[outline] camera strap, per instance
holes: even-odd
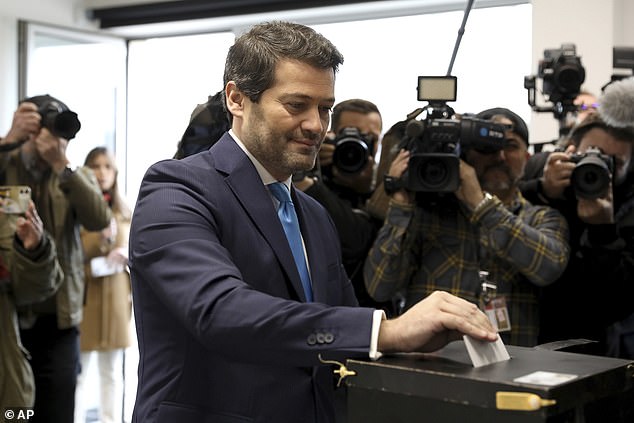
[[[18,148],[27,141],[27,139],[23,139],[25,140],[22,140],[10,143],[2,144],[0,146],[0,152],[6,152],[14,150],[14,149]]]

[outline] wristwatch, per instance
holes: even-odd
[[[383,180],[383,186],[386,194],[390,196],[404,187],[402,180],[400,178],[396,178],[389,175],[384,175]]]
[[[476,205],[472,211],[473,215],[477,213],[481,210],[489,203],[494,199],[493,195],[485,191],[483,194],[484,196],[482,200]]]

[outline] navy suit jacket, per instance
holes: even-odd
[[[165,160],[150,167],[143,179],[132,221],[130,239],[130,265],[135,316],[140,353],[138,388],[133,420],[140,423],[237,422],[309,423],[333,421],[333,367],[319,364],[318,354],[327,359],[344,359],[348,357],[368,357],[373,309],[358,307],[352,287],[342,266],[339,242],[333,223],[327,213],[316,201],[294,189],[292,193],[308,255],[315,302],[306,304],[298,272],[269,193],[250,160],[230,136],[226,134],[211,149],[182,160]]]

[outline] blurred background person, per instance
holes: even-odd
[[[202,104],[198,104],[192,112],[189,123],[178,144],[174,159],[181,159],[188,156],[209,149],[230,127],[229,119],[223,105],[222,90],[212,96],[208,96],[208,101]]]
[[[523,187],[524,195],[536,202],[557,208],[567,219],[570,229],[571,258],[564,274],[552,285],[542,290],[542,317],[540,343],[578,339],[587,339],[595,342],[576,347],[579,351],[601,355],[608,355],[607,327],[612,323],[622,319],[634,311],[632,299],[634,292],[634,232],[633,228],[634,206],[634,175],[632,171],[632,155],[634,143],[634,126],[619,127],[608,124],[598,112],[589,115],[571,131],[566,150],[547,153],[543,166]],[[633,358],[634,351],[621,348],[615,355]],[[584,158],[585,174],[576,170]],[[634,84],[630,95],[634,98]]]
[[[54,295],[63,279],[63,275],[57,259],[55,243],[44,230],[42,222],[38,215],[33,202],[29,200],[28,207],[24,215],[10,214],[0,211],[0,335],[0,411],[12,407],[32,407],[35,397],[34,376],[21,340],[18,325],[17,306],[38,302]]]
[[[333,109],[331,127],[326,139],[320,149],[315,171],[294,176],[294,185],[321,203],[328,211],[336,226],[341,244],[344,267],[353,285],[360,306],[381,308],[390,316],[395,315],[392,301],[377,302],[368,295],[363,279],[363,265],[375,237],[382,224],[382,220],[370,216],[365,209],[366,202],[374,190],[375,156],[379,145],[383,124],[379,109],[375,104],[367,100],[357,98],[339,102]]]
[[[19,308],[19,314],[22,340],[31,357],[37,395],[35,399],[33,422],[72,423],[74,419],[75,388],[79,366],[79,325],[81,321],[84,295],[84,271],[80,227],[97,231],[109,226],[112,213],[103,197],[92,171],[87,167],[70,168],[66,152],[69,140],[73,138],[80,127],[77,117],[62,101],[48,95],[30,97],[20,103],[14,115],[12,126],[0,145],[18,144],[17,148],[0,154],[0,171],[4,176],[6,185],[26,185],[31,188],[33,200],[43,223],[44,229],[53,237],[64,278],[55,295],[41,301]]]
[[[124,385],[124,351],[130,345],[131,297],[130,276],[127,268],[128,254],[128,241],[131,215],[131,211],[118,189],[115,157],[105,147],[96,147],[88,153],[84,165],[93,170],[105,199],[112,211],[111,225],[99,232],[89,231],[82,229],[81,236],[85,259],[86,300],[84,307],[84,317],[80,326],[81,367],[76,394],[76,422],[84,422],[86,418],[86,376],[92,364],[97,363],[100,393],[99,410],[99,420],[103,423],[122,422]]]

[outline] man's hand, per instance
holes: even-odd
[[[401,178],[407,169],[410,157],[410,151],[403,149],[401,149],[390,165],[387,175],[397,179]],[[400,189],[390,197],[395,201],[404,204],[413,204],[415,197],[414,193],[411,193],[404,189]]]
[[[563,198],[564,191],[570,184],[570,178],[576,165],[575,163],[570,161],[570,156],[574,151],[574,146],[570,146],[565,152],[552,152],[549,156],[544,167],[542,181],[542,191],[547,199],[558,199]]]
[[[456,197],[470,209],[473,210],[484,198],[484,194],[478,180],[476,172],[474,168],[461,159],[459,167],[460,179],[460,184],[458,188],[455,192]]]
[[[40,243],[44,233],[43,224],[38,214],[33,201],[29,201],[29,205],[24,217],[20,216],[16,222],[16,234],[21,241],[26,250],[34,250]]]
[[[319,151],[319,160],[320,166],[330,166],[333,162],[333,158],[335,147],[335,145],[325,141],[322,144]],[[332,140],[334,136],[327,135],[328,139]]]
[[[487,316],[474,304],[443,291],[435,291],[397,318],[390,320],[384,320],[381,324],[378,342],[378,350],[383,353],[394,352],[430,352],[441,348],[452,341],[462,339],[463,334],[479,339],[494,342],[498,337]]]
[[[66,139],[55,136],[46,128],[42,128],[35,140],[36,148],[41,158],[49,164],[54,172],[59,174],[66,166],[69,162],[66,156],[66,150],[68,142]]]
[[[25,140],[29,138],[29,136],[37,134],[40,130],[41,117],[35,104],[28,102],[22,102],[14,113],[12,125],[7,135],[2,139],[1,143],[11,143]]]
[[[588,224],[610,224],[614,223],[614,209],[612,187],[610,183],[607,195],[602,198],[591,199],[577,198],[577,213],[579,218],[584,222]]]

